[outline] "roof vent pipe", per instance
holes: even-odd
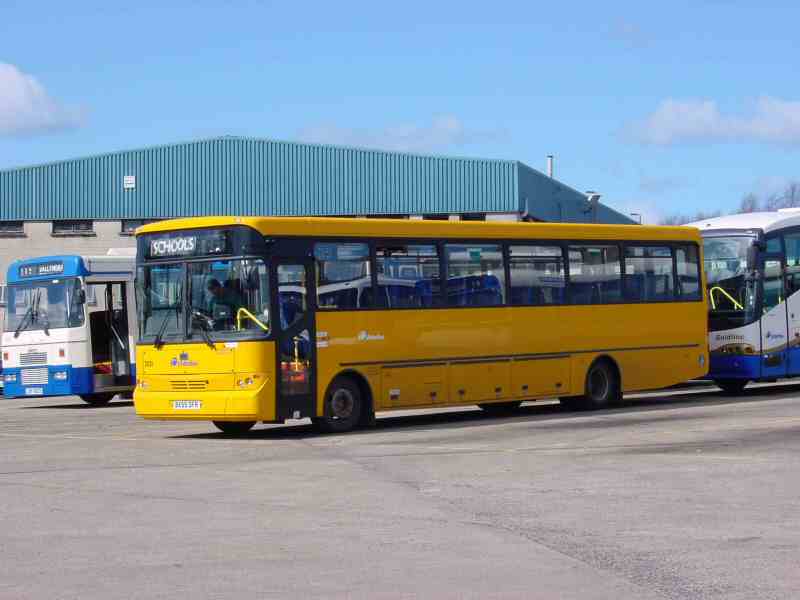
[[[553,155],[547,155],[547,173],[548,177],[552,178],[553,176]]]

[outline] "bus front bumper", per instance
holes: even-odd
[[[169,392],[165,391],[148,391],[137,387],[134,392],[134,402],[137,415],[147,419],[168,420],[202,420],[247,421],[275,421],[275,408],[274,397],[263,388],[259,390],[230,390]]]

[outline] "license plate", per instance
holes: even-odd
[[[172,402],[172,406],[174,410],[199,410],[202,406],[202,402],[198,400],[176,400]]]
[[[25,389],[25,395],[31,395],[29,396],[38,395],[43,395],[43,388],[39,387],[28,387],[26,388]]]

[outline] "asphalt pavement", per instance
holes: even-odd
[[[226,438],[206,423],[141,421],[129,402],[117,401],[104,408],[90,408],[75,398],[0,400],[0,599],[261,598],[492,598],[579,599],[718,598],[722,600],[800,597],[800,384],[762,386],[737,399],[703,387],[629,397],[623,407],[591,413],[566,412],[553,402],[527,404],[514,417],[489,417],[472,408],[380,414],[376,427],[345,435],[318,435],[304,422],[256,428],[249,436]]]

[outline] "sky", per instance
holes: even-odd
[[[797,24],[800,20],[800,2],[707,1],[688,2],[430,2],[290,2],[228,1],[49,2],[0,0],[0,169],[128,149],[226,135],[320,142],[440,155],[514,159],[544,172],[548,153],[555,156],[555,177],[576,189],[600,191],[603,202],[624,213],[641,213],[647,223],[675,213],[734,209],[746,193],[771,194],[800,176],[800,90]]]

